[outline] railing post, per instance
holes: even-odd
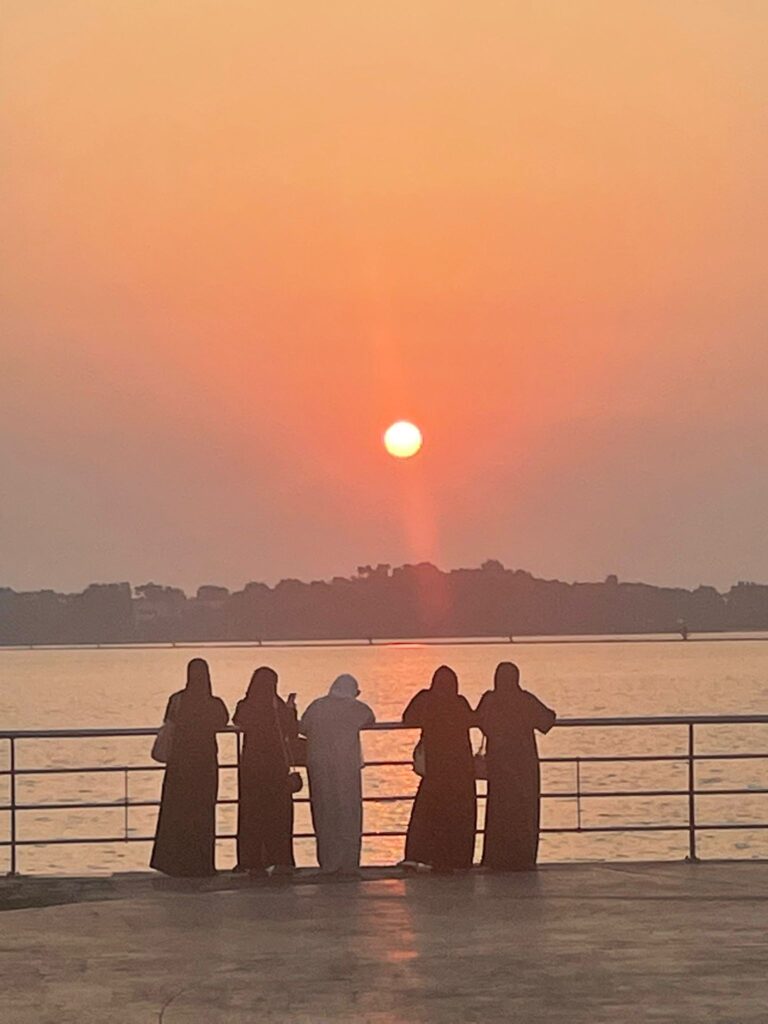
[[[580,759],[577,755],[576,760],[576,777],[577,799],[577,828],[581,832],[582,822],[581,793],[581,774]]]
[[[129,783],[128,770],[127,767],[124,771],[124,838],[127,842],[129,834]]]
[[[689,847],[688,855],[686,859],[690,862],[697,862],[696,829],[695,786],[695,758],[694,735],[694,722],[688,722],[688,753],[687,757],[688,767],[688,825]]]
[[[239,809],[241,795],[240,790],[241,765],[242,751],[242,733],[238,730],[235,735],[236,745],[236,779],[237,809]],[[236,818],[235,831],[235,851],[236,867],[239,863],[237,840],[237,820]],[[293,842],[293,832],[290,840]]]
[[[17,810],[16,775],[15,737],[9,737],[10,749],[9,762],[10,778],[10,869],[8,873],[9,877],[17,875],[17,827],[16,814]]]

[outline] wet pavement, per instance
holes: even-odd
[[[251,885],[242,877],[222,876],[201,888],[140,875],[86,880],[23,879],[0,882],[0,906],[28,906],[0,914],[0,1022],[7,1024],[198,1024],[369,1022],[377,1024],[485,1024],[495,1022],[730,1024],[765,1024],[768,1019],[768,863],[548,865],[532,875],[395,876],[391,871],[368,872],[361,881],[329,883],[303,873],[297,883],[273,881]]]

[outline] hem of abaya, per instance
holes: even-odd
[[[202,879],[214,877],[218,873],[215,869],[204,872],[197,872],[181,871],[174,869],[165,868],[152,864],[149,866],[154,870],[168,877],[188,879]]]
[[[495,863],[482,861],[480,866],[491,872],[504,873],[509,873],[534,871],[538,868],[536,862],[529,862],[512,864],[508,863]]]

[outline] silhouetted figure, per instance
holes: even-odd
[[[164,720],[173,722],[174,728],[172,746],[165,773],[154,844],[150,864],[155,869],[174,877],[203,877],[215,874],[215,811],[218,788],[217,731],[225,727],[230,716],[222,700],[212,695],[209,668],[205,660],[196,657],[187,665],[187,684],[185,689],[172,695],[167,706]]]
[[[299,731],[307,737],[307,763],[313,825],[316,835],[318,861],[323,872],[353,875],[358,872],[360,860],[362,824],[361,746],[359,735],[361,729],[374,723],[375,717],[371,708],[357,698],[360,691],[354,676],[344,674],[335,679],[327,696],[314,700],[306,710],[299,725]]]
[[[253,674],[244,699],[239,701],[233,717],[233,724],[245,734],[238,776],[239,801],[238,806],[237,851],[238,869],[259,873],[273,866],[277,872],[289,872],[295,865],[293,850],[293,802],[289,782],[289,749],[298,734],[295,706],[282,700],[277,694],[277,674],[271,667],[261,666]]]
[[[434,870],[444,872],[471,868],[473,862],[476,822],[476,795],[473,757],[469,733],[474,717],[468,702],[458,692],[458,680],[454,670],[442,665],[434,674],[430,688],[415,695],[403,713],[403,722],[409,726],[420,728],[424,755],[424,776],[419,785],[413,805],[406,839],[405,864],[430,864]]]
[[[503,662],[495,669],[494,690],[484,693],[477,710],[477,721],[488,739],[486,760],[488,784],[484,844],[482,864],[494,870],[504,871],[529,870],[535,867],[538,852],[540,808],[540,771],[535,731],[546,733],[552,728],[557,715],[532,694],[520,688],[518,666],[510,662]]]

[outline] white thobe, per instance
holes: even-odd
[[[307,708],[298,728],[307,738],[307,763],[312,817],[316,838],[318,862],[324,872],[355,871],[360,865],[362,823],[361,748],[359,734],[361,729],[375,721],[374,713],[366,704],[353,697],[328,696],[316,700]]]

